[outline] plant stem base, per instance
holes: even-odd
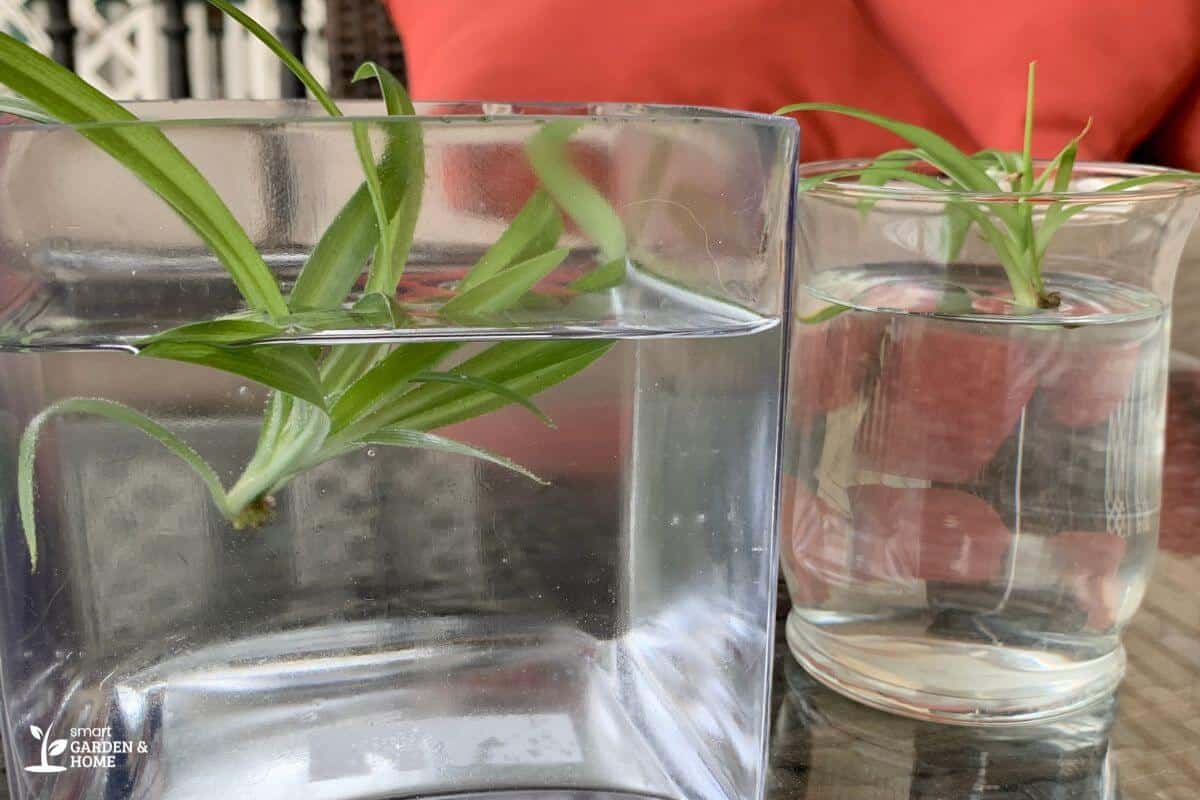
[[[1125,653],[1120,644],[1107,654],[1085,662],[1058,661],[1047,652],[921,637],[850,635],[833,633],[809,622],[794,610],[787,620],[786,636],[790,651],[808,673],[828,687],[856,701],[887,712],[938,723],[983,726],[1009,726],[1049,720],[1076,712],[1113,693],[1125,671]]]

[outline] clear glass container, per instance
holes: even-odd
[[[959,723],[1012,724],[1065,714],[1113,691],[1124,671],[1120,634],[1139,604],[1151,571],[1159,527],[1171,291],[1180,255],[1200,203],[1200,184],[1183,181],[1152,183],[1117,193],[1101,187],[1154,170],[1120,165],[1078,165],[1069,193],[1025,199],[1035,227],[1073,208],[1049,243],[1042,267],[1051,308],[1020,310],[991,242],[972,223],[960,245],[955,213],[968,201],[996,231],[1022,201],[1014,196],[951,195],[915,189],[831,183],[801,195],[796,311],[800,321],[793,327],[782,512],[783,564],[794,607],[786,628],[792,652],[815,677],[865,703],[912,716]],[[853,166],[846,162],[805,165],[809,175]]]
[[[108,129],[15,125],[0,128],[0,500],[4,524],[0,602],[4,742],[14,798],[375,798],[449,795],[608,796],[733,800],[761,793],[776,572],[776,507],[796,125],[784,119],[690,108],[630,106],[421,105],[418,118],[319,119],[314,106],[290,103],[191,102],[132,106],[180,150],[219,193],[288,298],[304,262],[364,177],[353,133],[365,129],[375,154],[421,133],[425,181],[412,249],[391,306],[396,325],[346,315],[362,292],[362,278],[327,312],[254,342],[261,351],[329,359],[331,350],[447,342],[468,358],[490,347],[614,341],[606,355],[533,399],[555,427],[514,403],[435,432],[492,451],[535,473],[544,483],[482,459],[425,448],[363,446],[301,470],[257,507],[263,517],[239,530],[219,511],[196,472],[144,430],[70,406],[46,420],[26,462],[18,455],[23,433],[40,413],[69,397],[118,402],[154,420],[205,458],[225,487],[237,479],[258,443],[269,391],[256,381],[207,366],[139,355],[152,334],[246,310],[231,277],[175,211],[83,134]],[[605,289],[578,291],[572,283],[607,256],[588,224],[568,216],[558,244],[570,249],[563,264],[505,310],[452,318],[440,314],[466,272],[496,241],[540,183],[525,156],[533,136],[566,118],[574,123],[564,147],[576,181],[558,191],[600,199],[621,221],[625,273]],[[37,560],[33,565],[20,512],[22,464],[34,466]],[[378,106],[346,104],[351,114],[378,114]],[[370,250],[345,250],[364,270]]]

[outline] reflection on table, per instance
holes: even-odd
[[[981,728],[939,725],[886,714],[852,702],[816,682],[796,662],[777,635],[768,800],[824,800],[828,798],[866,800],[1192,800],[1200,794],[1200,556],[1163,549],[1144,604],[1125,637],[1129,660],[1128,673],[1117,695],[1072,716],[1047,723],[1003,728]]]

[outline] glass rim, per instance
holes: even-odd
[[[19,115],[13,114],[17,121],[0,124],[0,134],[35,131],[90,130],[136,127],[183,128],[271,127],[317,125],[344,126],[354,123],[382,125],[405,122],[456,127],[514,124],[536,125],[559,120],[600,123],[623,122],[687,122],[699,124],[723,124],[736,123],[799,131],[799,124],[791,117],[710,106],[620,102],[567,102],[468,100],[415,100],[416,115],[391,116],[384,113],[328,115],[316,101],[301,99],[183,99],[179,100],[145,100],[122,102],[125,107],[144,116],[127,120],[74,123],[21,121]],[[259,109],[273,108],[297,112],[271,115],[229,113],[230,106],[239,109]],[[348,107],[374,105],[382,108],[382,100],[349,99],[338,101]],[[205,106],[226,111],[206,116],[199,110]],[[185,113],[155,116],[154,111],[181,111]]]
[[[1166,200],[1200,193],[1200,172],[1193,180],[1180,176],[1176,181],[1166,180],[1115,192],[1092,190],[1018,192],[1014,191],[989,192],[963,191],[953,189],[935,190],[917,186],[866,186],[834,180],[809,188],[801,193],[829,199],[886,200],[929,203],[951,199],[961,199],[996,205],[1028,201],[1044,203],[1055,202],[1122,203],[1133,201]],[[1187,171],[1164,167],[1133,163],[1101,161],[1077,161],[1072,168],[1075,177],[1106,177],[1118,180],[1156,175],[1176,175]],[[802,179],[826,173],[860,169],[874,162],[869,158],[846,158],[802,163],[798,165],[797,178]],[[1051,159],[1034,159],[1035,166],[1044,167],[1051,163]]]

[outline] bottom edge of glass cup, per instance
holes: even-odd
[[[786,639],[790,652],[808,674],[828,688],[864,705],[886,712],[924,721],[953,725],[998,727],[1026,725],[1054,720],[1081,711],[1110,696],[1123,679],[1126,663],[1124,647],[1119,645],[1111,652],[1085,663],[1075,665],[1068,671],[1079,678],[1058,681],[1064,688],[1033,696],[1028,691],[1007,695],[1002,692],[979,693],[968,695],[948,691],[928,681],[920,688],[905,684],[902,675],[890,675],[891,680],[867,674],[848,661],[863,661],[854,647],[841,641],[845,637],[820,631],[816,626],[806,622],[793,610],[786,623]]]

